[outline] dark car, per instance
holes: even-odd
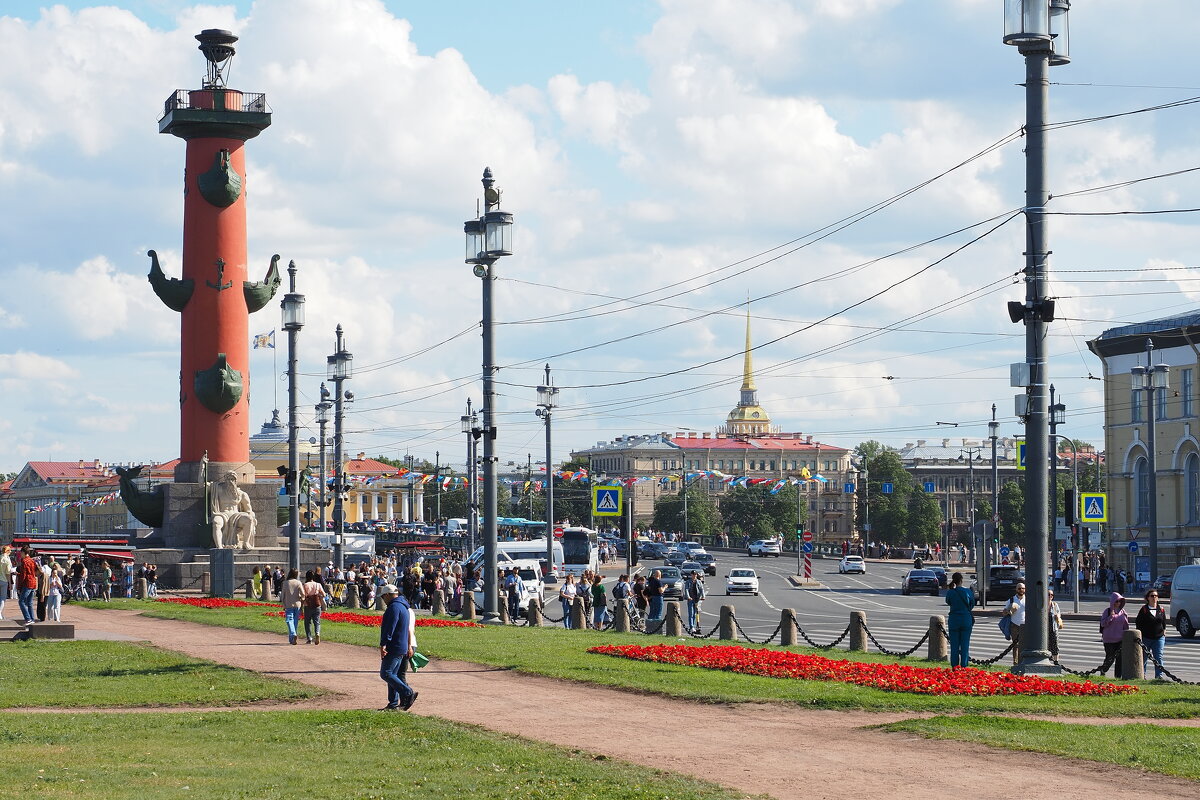
[[[1157,591],[1160,599],[1169,599],[1171,596],[1171,591],[1173,579],[1173,574],[1160,575],[1157,580],[1152,584],[1152,588]]]
[[[914,569],[907,572],[902,579],[901,590],[901,595],[907,595],[917,592],[926,592],[934,596],[938,596],[940,589],[936,575],[932,570],[924,569]]]
[[[928,567],[925,568],[935,573],[938,579],[939,588],[946,588],[948,585],[948,576],[946,570],[942,567]]]
[[[1025,577],[1024,572],[1018,567],[1014,565],[992,565],[989,569],[989,575],[986,600],[1008,600],[1016,594],[1016,585],[1024,581]],[[972,585],[977,597],[981,594],[979,586]]]
[[[662,558],[666,551],[666,546],[661,543],[641,541],[638,544],[638,553],[640,557],[651,558]]]
[[[664,592],[663,597],[682,598],[682,592],[683,574],[678,567],[668,566],[657,568],[661,574],[660,579]]]
[[[717,571],[716,568],[716,557],[709,553],[705,552],[692,554],[692,560],[702,566],[706,574],[715,576]]]
[[[678,549],[674,549],[665,556],[665,563],[669,566],[680,566],[691,559],[688,551]]]

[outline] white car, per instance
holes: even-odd
[[[727,576],[726,595],[730,595],[739,592],[748,592],[759,596],[759,582],[757,574],[753,569],[738,568],[731,570]]]
[[[750,542],[747,547],[747,556],[757,555],[762,556],[772,555],[779,558],[782,552],[779,542],[775,540],[770,539],[766,540],[755,540]]]
[[[852,555],[847,555],[842,558],[839,565],[839,573],[844,574],[855,572],[862,574],[866,574],[866,565],[863,557]]]

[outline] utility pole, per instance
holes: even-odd
[[[992,404],[992,417],[989,426],[991,445],[992,518],[992,539],[998,539],[999,523],[999,512],[998,508],[999,496],[998,463],[998,432],[999,424],[996,418],[996,405]],[[981,600],[982,607],[986,609],[986,603],[990,566],[990,543],[985,530],[981,535],[981,546],[980,551],[977,555],[977,561],[981,566],[982,577],[977,581],[983,592]]]
[[[435,504],[435,531],[437,531],[437,526],[440,525],[441,515],[440,503],[442,490],[440,455],[440,451],[435,451],[435,479],[437,482],[437,488]]]

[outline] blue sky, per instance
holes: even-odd
[[[1000,0],[695,0],[478,3],[280,0],[201,5],[170,0],[48,4],[18,0],[0,8],[0,242],[0,462],[0,473],[35,459],[167,460],[178,454],[178,319],[155,300],[145,280],[148,248],[159,251],[168,274],[179,274],[183,144],[157,133],[156,119],[169,92],[198,84],[204,65],[191,37],[203,27],[229,27],[241,36],[230,83],[268,96],[274,125],[247,148],[251,272],[264,271],[273,252],[297,261],[309,312],[300,352],[306,426],[337,323],[346,327],[358,366],[348,448],[374,455],[461,453],[457,421],[468,396],[479,401],[478,283],[461,260],[461,221],[474,212],[482,166],[491,165],[516,217],[516,255],[501,262],[497,298],[502,460],[542,451],[533,387],[548,360],[562,389],[555,456],[625,433],[713,429],[737,401],[746,297],[751,297],[756,343],[786,337],[755,352],[761,401],[778,425],[848,447],[872,437],[894,445],[946,435],[934,421],[960,421],[955,436],[982,437],[991,403],[999,405],[1005,435],[1016,434],[1007,364],[1024,359],[1021,330],[1007,321],[1003,301],[1018,298],[1023,237],[1019,218],[869,303],[809,326],[948,255],[987,227],[882,258],[1020,207],[1024,167],[1019,137],[896,204],[824,239],[777,248],[940,174],[1019,129],[1023,120],[1022,61],[1000,38]],[[1099,366],[1085,342],[1109,326],[1195,307],[1196,221],[1184,214],[1136,218],[1054,217],[1050,234],[1061,322],[1051,335],[1052,374],[1070,409],[1070,434],[1101,442]],[[1053,69],[1050,117],[1059,121],[1108,115],[1195,96],[1194,8],[1183,0],[1146,5],[1094,0],[1072,11],[1072,65]],[[1197,104],[1054,130],[1050,138],[1050,185],[1058,194],[1197,166]],[[1060,211],[1194,208],[1198,181],[1191,173],[1098,194],[1060,198]],[[265,422],[285,384],[272,379],[272,359],[259,351],[252,362],[252,415]],[[254,333],[280,327],[273,305],[251,319]]]

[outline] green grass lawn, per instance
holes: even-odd
[[[679,798],[720,800],[745,795],[677,775],[432,718],[370,711],[237,711],[158,714],[46,714],[33,719],[0,713],[0,744],[6,763],[2,794],[13,797],[64,798],[313,798],[413,798],[468,797],[478,800],[528,798],[535,800],[650,799]]]
[[[1200,689],[1147,682],[1136,695],[1105,697],[949,697],[890,692],[842,683],[772,679],[690,667],[632,661],[586,653],[588,646],[604,643],[640,643],[668,641],[663,637],[516,627],[489,627],[478,629],[418,629],[418,640],[421,651],[435,657],[468,661],[570,680],[711,702],[785,702],[816,708],[938,712],[983,712],[1176,718],[1200,716]],[[262,616],[263,608],[208,610],[170,604],[126,601],[154,616],[279,633],[284,631],[282,619]],[[372,646],[378,643],[378,630],[349,624],[324,623],[323,639]],[[877,654],[853,654],[856,660],[929,666],[929,662],[919,659],[897,659]],[[834,657],[851,657],[845,650],[822,653]]]
[[[123,707],[200,705],[229,706],[265,700],[300,700],[324,694],[323,690],[297,682],[270,678],[252,672],[197,659],[135,643],[95,641],[30,641],[5,643],[0,650],[0,708],[31,707]]]
[[[880,726],[884,730],[914,733],[932,739],[953,739],[1015,750],[1033,751],[1130,767],[1196,780],[1200,779],[1200,729],[1163,727],[1149,724],[1109,725],[1079,725],[989,716],[965,715],[908,720]]]

